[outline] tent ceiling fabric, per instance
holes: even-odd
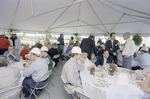
[[[122,35],[122,33],[127,32],[127,31],[132,33],[133,34],[139,33],[141,36],[145,36],[150,34],[150,7],[149,9],[150,0],[95,0],[42,0],[1,0],[0,3],[0,30],[4,30],[3,29],[7,30],[11,29],[15,29],[26,32],[27,31],[38,32],[43,32],[48,31],[52,33],[57,33],[72,34],[77,33],[85,35],[93,34],[97,35],[101,35],[105,33],[117,32],[117,35]]]

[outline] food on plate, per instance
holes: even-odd
[[[141,88],[143,88],[143,83],[142,82],[138,82],[135,84]]]
[[[128,70],[124,69],[123,68],[122,72],[130,72]]]
[[[97,85],[99,86],[103,86],[107,85],[107,82],[102,80],[98,80]]]
[[[101,68],[95,68],[95,71],[103,71],[103,69]]]
[[[102,77],[106,77],[106,74],[104,73],[96,73],[97,76]]]

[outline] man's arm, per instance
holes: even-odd
[[[97,52],[95,46],[95,42],[93,41],[92,47],[94,51],[96,57],[97,55],[98,57]]]
[[[34,65],[33,67],[34,64],[29,65],[31,64],[26,64],[25,68],[23,72],[23,76],[26,77],[32,76],[30,75],[34,73],[32,72],[36,71],[34,69]]]
[[[150,93],[149,81],[150,75],[150,71],[147,75],[146,79],[145,79],[143,87],[143,91],[147,93]]]
[[[17,51],[13,51],[15,52],[11,54],[15,59],[15,60],[20,61],[20,56],[18,52]]]

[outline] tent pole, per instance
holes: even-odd
[[[106,28],[101,20],[96,12],[92,6],[89,2],[88,0],[87,1],[87,2],[96,16],[105,29],[107,32],[108,33],[107,29]]]
[[[106,31],[105,31],[92,25],[88,23],[81,20],[80,21],[93,27],[104,32],[108,32]]]
[[[121,17],[113,27],[109,32],[110,33],[115,27],[118,23],[123,17],[125,15],[124,13]]]
[[[77,21],[77,19],[66,23],[53,28],[49,29],[50,30],[61,27],[62,26],[72,23],[76,21]]]
[[[15,12],[12,19],[10,26],[10,29],[12,27],[13,23],[17,10],[19,6],[20,0],[18,0],[17,6],[15,10]]]
[[[48,31],[55,22],[67,11],[71,5],[70,5],[59,15],[61,16],[58,16],[56,20],[50,25],[46,31]],[[72,1],[74,2],[76,0]]]
[[[147,13],[140,11],[130,8],[117,4],[107,0],[104,0],[107,2],[121,7],[129,10],[143,14],[150,16],[150,14],[148,13]]]
[[[33,3],[33,0],[31,0],[31,17],[35,16],[34,15]]]
[[[77,25],[77,29],[76,33],[80,32],[78,31],[79,27],[80,18],[81,8],[81,3],[79,3],[79,7],[78,16]]]
[[[40,14],[36,15],[33,17],[27,18],[23,20],[19,21],[15,23],[13,23],[13,25],[16,24],[20,23],[27,20],[37,17],[38,17],[45,14],[58,10],[69,6],[72,5],[74,5],[81,2],[86,1],[84,0],[78,0],[80,1],[76,1],[72,3],[70,3],[68,4],[54,9]]]

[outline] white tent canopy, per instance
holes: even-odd
[[[95,35],[101,35],[105,33],[117,32],[117,35],[122,35],[122,33],[127,32],[127,31],[132,33],[133,34],[139,34],[142,36],[149,36],[150,32],[150,10],[149,3],[150,5],[150,0],[0,0],[0,30],[4,30],[6,31],[10,29],[16,29],[20,31],[29,32],[38,32],[42,33],[49,32],[58,34],[62,33],[67,34],[71,34],[78,33],[84,35],[94,34]]]

